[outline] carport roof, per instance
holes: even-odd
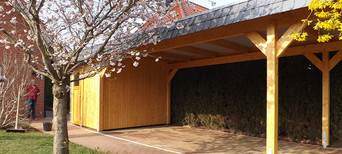
[[[311,0],[243,0],[236,3],[226,5],[219,7],[194,15],[186,17],[176,21],[176,25],[169,28],[164,28],[166,27],[160,29],[161,35],[161,39],[164,40],[197,32],[231,24],[258,18],[280,13],[293,10],[302,8],[307,7]],[[177,23],[181,23],[185,28],[179,29],[176,27]]]

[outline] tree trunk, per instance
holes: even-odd
[[[53,98],[54,96],[53,105],[53,116],[54,136],[53,153],[56,154],[68,154],[69,152],[69,142],[68,138],[67,121],[67,105],[66,84],[59,85],[55,83],[53,86]]]

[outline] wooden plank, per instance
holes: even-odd
[[[196,60],[186,62],[182,62],[174,63],[169,65],[169,69],[178,68],[185,68],[196,67],[214,65],[220,64],[231,63],[249,61],[255,60],[266,59],[265,55],[259,52],[253,52],[255,53],[242,54],[229,56],[225,56],[206,59]],[[332,42],[321,44],[317,44],[301,46],[293,47],[288,48],[286,52],[285,53],[281,55],[281,57],[292,56],[302,55],[314,53],[319,53],[323,51],[325,49],[329,51],[337,50],[342,48],[342,41],[338,41],[336,42]]]
[[[305,28],[305,32],[307,32],[309,36],[310,36],[315,39],[319,39],[318,38],[319,33],[318,35],[319,32],[318,31],[313,29],[313,27],[307,26],[307,28]]]
[[[71,90],[70,92],[72,96],[71,103],[72,108],[71,109],[72,113],[70,114],[72,114],[71,118],[72,120],[72,124],[80,125],[80,121],[79,116],[80,118],[80,90],[79,86],[75,86],[75,85],[73,82],[71,85]],[[71,79],[72,81],[75,77],[73,74],[71,77]]]
[[[266,44],[267,42],[266,41],[259,33],[255,32],[249,32],[251,33],[246,33],[245,36],[249,38],[249,39],[262,53],[266,55],[266,48],[267,44]]]
[[[230,49],[244,53],[247,53],[253,49],[251,49],[245,46],[241,45],[231,42],[223,40],[217,40],[213,41],[210,41],[205,43],[209,44],[225,48]]]
[[[95,129],[99,129],[99,118],[100,112],[99,114],[100,94],[100,82],[99,84],[100,79],[100,75],[96,75],[96,76],[82,80],[81,85],[83,90],[81,95],[83,97],[81,101],[82,105],[82,126],[84,126]]]
[[[304,54],[304,56],[320,70],[323,71],[322,69],[323,67],[322,61],[316,56],[312,53],[308,54]]]
[[[302,55],[310,53],[320,53],[323,51],[331,51],[338,50],[342,49],[342,41],[336,41],[334,42],[324,43],[320,43],[307,45],[292,47],[288,48],[285,53],[282,54],[281,57],[293,56],[298,55]]]
[[[103,104],[104,118],[103,122],[104,126],[103,130],[143,126],[163,124],[167,124],[167,93],[167,85],[166,85],[169,74],[167,67],[167,63],[160,61],[156,63],[152,60],[144,59],[139,60],[139,67],[132,66],[132,62],[129,60],[123,62],[127,66],[118,74],[114,74],[109,78],[104,78],[103,89]]]
[[[169,68],[171,69],[178,68],[185,68],[196,67],[214,65],[219,64],[230,63],[241,62],[255,60],[265,59],[265,55],[260,52],[256,52],[252,53],[244,54],[230,56],[226,56],[213,58],[200,60],[196,60],[187,62],[183,62],[179,63],[169,64]]]
[[[290,36],[294,33],[298,33],[302,31],[306,26],[307,24],[300,23],[296,23],[296,24],[291,25],[282,36],[278,41],[277,44],[277,57],[280,57],[283,52],[290,46],[291,42],[293,42],[294,38]]]
[[[329,52],[326,52],[326,51],[322,53],[323,70],[322,73],[322,145],[327,146],[330,144],[330,80],[329,61]]]
[[[267,28],[267,45],[266,49],[267,57],[267,120],[266,145],[266,149],[268,154],[277,154],[278,148],[278,69],[277,46],[277,29],[275,25],[276,24],[270,24]]]
[[[104,88],[103,83],[104,85],[104,80],[103,76],[98,79],[100,79],[99,84],[100,84],[99,91],[100,98],[99,103],[99,131],[105,130],[103,129],[104,127],[104,102],[103,103],[104,97]],[[106,71],[105,69],[104,73]]]
[[[150,54],[151,56],[155,56],[155,58],[159,58],[157,57],[172,59],[182,61],[188,61],[192,59],[190,56],[183,55],[171,53],[165,52],[159,52]]]
[[[84,80],[82,80],[79,82],[80,90],[80,126],[82,127],[84,124],[85,119],[84,116],[84,105],[85,107],[84,98],[85,97],[84,93],[85,95],[84,90]]]
[[[176,69],[172,69],[172,70],[168,77],[168,81],[170,82],[178,70],[178,68],[174,68]]]
[[[335,54],[334,57],[329,60],[329,71],[330,71],[341,61],[342,57],[342,50],[339,50],[338,53]]]
[[[194,54],[199,55],[196,57],[215,57],[216,55],[216,53],[214,52],[209,51],[204,49],[188,46],[186,46],[184,47],[172,49],[173,50],[183,52]]]

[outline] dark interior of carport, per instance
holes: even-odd
[[[264,63],[266,81],[264,86],[266,94],[260,97],[266,98],[265,106],[266,124],[266,143],[267,153],[277,153],[278,143],[278,71],[278,59],[282,57],[303,56],[315,66],[308,66],[308,69],[318,69],[323,73],[313,73],[312,75],[321,76],[321,80],[312,84],[320,84],[322,88],[322,102],[321,106],[322,114],[318,116],[322,119],[322,145],[327,146],[330,144],[330,72],[340,61],[342,57],[342,51],[340,51],[342,42],[337,40],[333,40],[328,43],[317,43],[318,33],[308,26],[302,24],[301,20],[307,17],[309,13],[307,6],[308,2],[304,1],[296,2],[298,1],[278,1],[260,4],[250,4],[257,2],[252,0],[207,11],[198,15],[188,17],[179,21],[186,27],[182,29],[173,28],[161,30],[163,40],[156,45],[149,45],[145,47],[153,57],[159,57],[168,62],[170,72],[167,83],[168,89],[167,93],[168,123],[171,123],[171,91],[177,91],[178,89],[171,89],[171,82],[177,71],[183,69],[223,64],[252,61],[260,60]],[[296,42],[290,35],[294,33],[301,32],[303,29],[309,33],[309,39],[304,42]],[[246,71],[261,71],[244,67],[240,67]],[[281,73],[279,78],[290,78],[292,77]],[[254,84],[246,81],[245,84]],[[316,115],[321,113],[312,113]]]

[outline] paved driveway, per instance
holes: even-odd
[[[136,128],[125,129],[109,131],[105,131],[98,133],[93,130],[72,125],[69,125],[69,139],[73,142],[92,148],[98,148],[102,151],[108,151],[111,153],[119,152],[120,153],[143,154],[185,153],[189,154],[194,153],[230,153],[234,154],[239,153],[265,153],[265,148],[266,142],[264,138],[260,138],[236,135],[220,132],[196,128],[192,128],[173,126],[159,126]],[[287,142],[279,141],[279,153],[292,153],[296,154],[301,153],[319,154],[342,153],[342,149],[325,149],[320,146]],[[33,123],[32,126],[42,130],[42,124],[43,120]],[[52,134],[54,132],[48,132]]]

